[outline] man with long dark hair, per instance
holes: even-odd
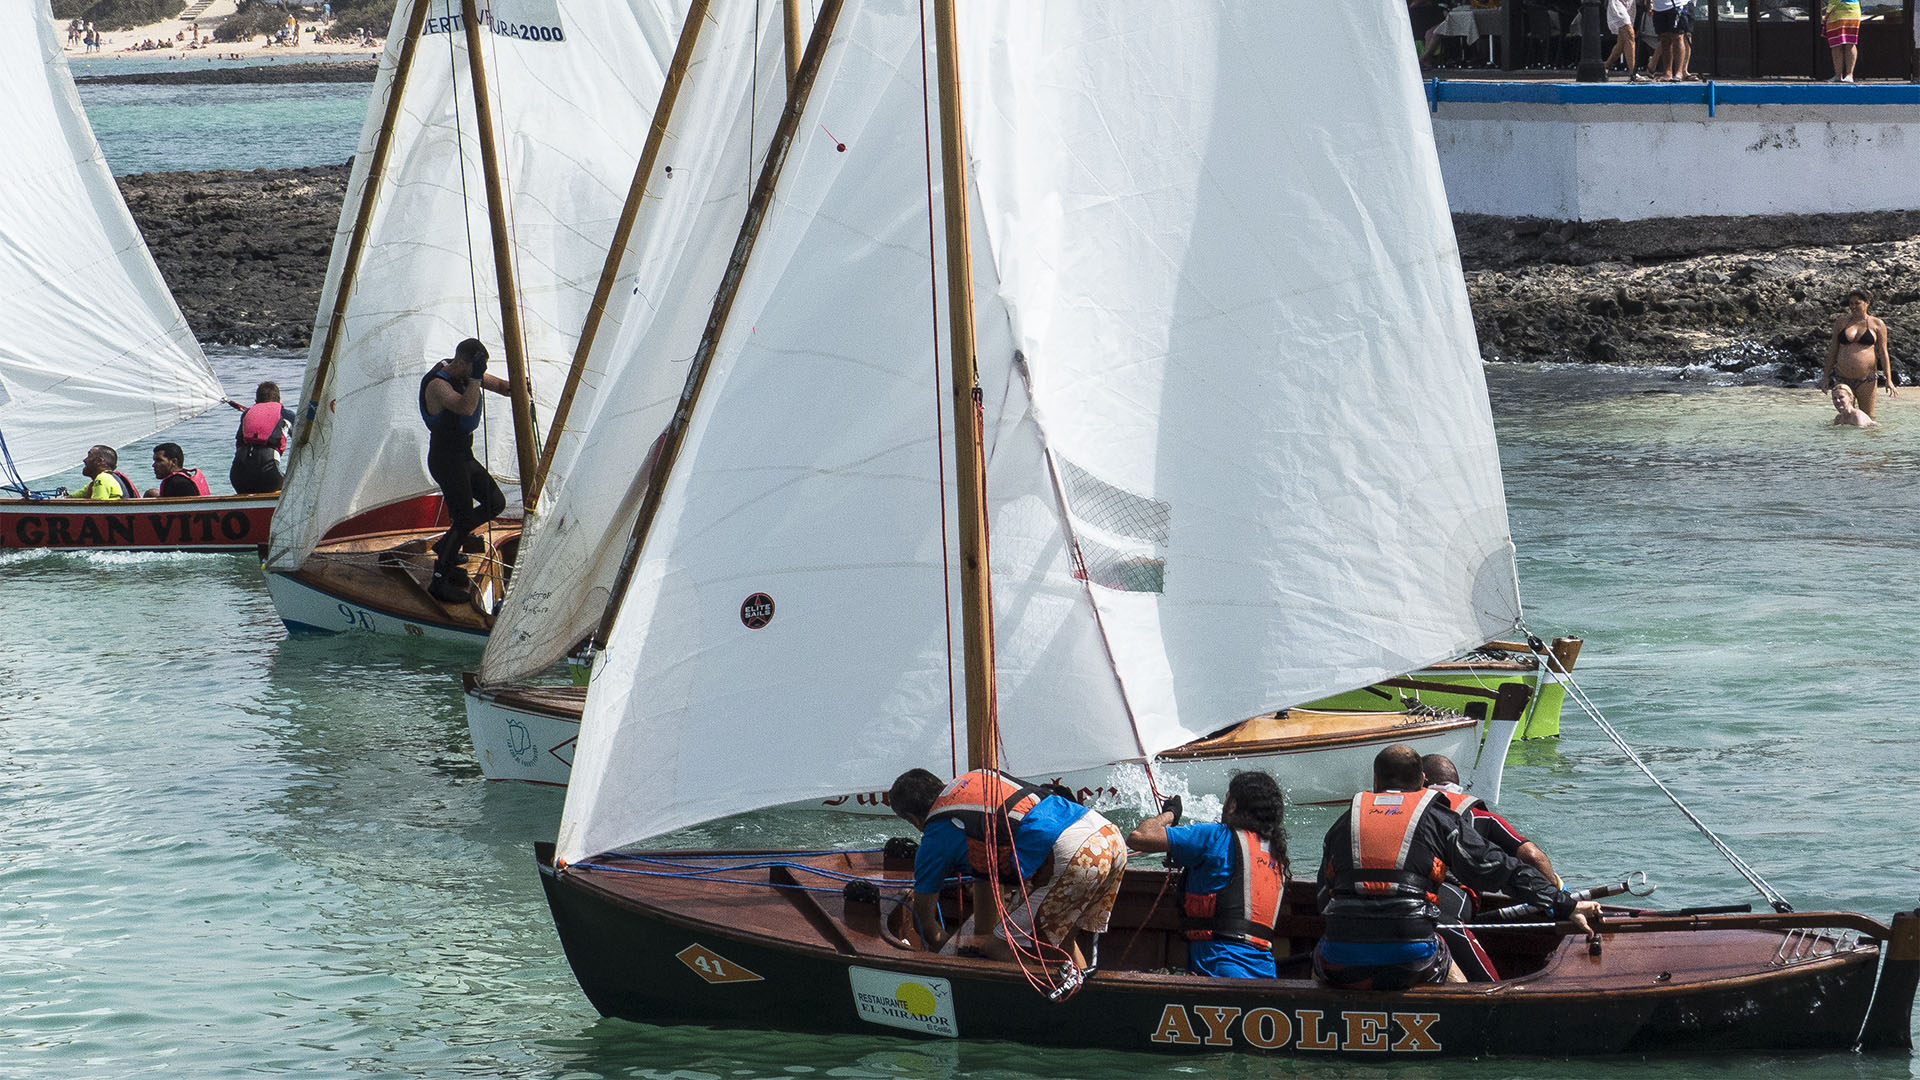
[[[1185,870],[1182,889],[1182,924],[1188,942],[1190,972],[1214,977],[1273,978],[1277,975],[1272,949],[1284,888],[1289,872],[1283,796],[1278,784],[1264,771],[1243,771],[1231,777],[1220,823],[1180,826],[1178,798],[1168,800],[1167,810],[1142,822],[1128,837],[1129,847],[1143,852],[1166,852],[1168,865]]]

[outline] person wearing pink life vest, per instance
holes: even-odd
[[[148,498],[162,497],[167,498],[206,496],[211,494],[209,484],[199,469],[187,469],[184,464],[184,451],[177,443],[160,443],[154,448],[152,468],[155,476],[160,482],[157,488],[148,490],[144,495]]]
[[[228,477],[236,492],[242,494],[261,494],[279,491],[283,485],[281,459],[287,448],[293,419],[280,401],[280,391],[276,383],[269,381],[258,384],[255,405],[244,407],[235,402],[228,402],[243,413],[235,441],[237,450]]]

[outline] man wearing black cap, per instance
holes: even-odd
[[[451,523],[447,533],[432,546],[436,556],[429,594],[447,603],[461,603],[471,598],[467,575],[460,567],[471,533],[503,512],[506,497],[482,464],[472,454],[472,439],[482,417],[481,389],[508,395],[509,383],[485,372],[489,352],[479,340],[470,338],[459,343],[453,358],[440,361],[422,378],[418,404],[430,434],[427,462],[428,473],[440,487]]]

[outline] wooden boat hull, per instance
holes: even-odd
[[[1511,726],[1483,742],[1481,723],[1466,717],[1431,717],[1415,722],[1376,720],[1350,733],[1326,732],[1287,743],[1283,739],[1205,752],[1172,751],[1155,762],[1163,787],[1222,799],[1233,772],[1259,768],[1272,773],[1294,803],[1341,803],[1370,784],[1373,757],[1385,746],[1404,741],[1424,754],[1441,753],[1457,761],[1476,792],[1495,790],[1511,736]],[[484,774],[488,779],[563,786],[568,782],[585,696],[584,686],[518,686],[484,689],[468,674],[465,699],[471,737]],[[1114,765],[1041,778],[1062,783],[1087,802],[1103,797],[1125,799],[1126,792],[1146,789],[1138,766]],[[860,792],[789,804],[783,810],[892,816],[881,792]],[[1482,797],[1496,802],[1498,793]]]
[[[510,573],[520,534],[520,521],[495,522],[481,534],[487,550],[472,557],[466,567],[474,580],[471,601],[450,605],[427,594],[434,558],[429,546],[444,533],[445,524],[432,522],[441,507],[436,496],[402,513],[391,507],[356,523],[400,526],[382,531],[348,532],[354,521],[335,529],[296,572],[268,571],[265,583],[283,622],[292,633],[333,633],[362,632],[483,646]]]
[[[1844,1050],[1857,1045],[1875,995],[1880,949],[1869,945],[1775,965],[1770,959],[1789,934],[1746,929],[1603,935],[1601,955],[1591,956],[1584,939],[1554,937],[1541,970],[1506,982],[1429,987],[1394,993],[1332,990],[1305,978],[1219,980],[1141,970],[1180,962],[1157,952],[1138,964],[1106,966],[1069,1000],[1056,1006],[1041,999],[1012,964],[899,952],[868,931],[878,922],[833,891],[805,892],[660,878],[637,878],[595,866],[554,871],[549,847],[538,850],[543,884],[566,955],[587,997],[603,1015],[652,1024],[690,1023],[813,1032],[1000,1039],[1047,1046],[1171,1052],[1247,1052],[1367,1060],[1506,1055],[1560,1056],[1689,1052]],[[1171,928],[1163,871],[1131,871],[1122,906],[1159,894],[1160,923]],[[1913,987],[1887,986],[1904,1040]],[[1128,946],[1119,909],[1103,944],[1104,962]],[[762,885],[787,872],[777,868],[759,871]],[[1177,942],[1177,932],[1147,931]]]
[[[271,520],[278,494],[241,496],[206,496],[128,500],[0,500],[0,550],[37,549],[76,550],[247,552],[263,550],[268,541]]]

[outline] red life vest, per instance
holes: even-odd
[[[1233,830],[1234,845],[1227,883],[1214,893],[1183,892],[1182,907],[1184,936],[1188,941],[1227,940],[1244,942],[1264,950],[1270,950],[1280,912],[1285,880],[1283,868],[1265,840],[1249,830]]]
[[[191,480],[195,487],[197,496],[209,496],[211,493],[209,484],[200,470],[196,468],[192,469],[182,468],[175,471],[172,475],[179,475],[184,476]]]
[[[262,402],[249,407],[243,414],[239,435],[240,442],[246,446],[271,447],[277,451],[285,450],[285,437],[279,430],[283,414],[281,402]]]
[[[123,472],[116,470],[111,470],[106,474],[113,478],[122,489],[123,498],[136,499],[140,497],[140,491]]]
[[[1013,830],[1029,811],[1047,796],[1048,792],[1002,773],[991,770],[975,770],[955,778],[936,799],[927,816],[927,827],[940,820],[952,820],[959,823],[966,838],[970,865],[976,874],[987,875],[997,860],[1001,878],[1011,880],[1019,876],[1013,857]]]
[[[1438,854],[1429,854],[1429,865],[1410,865],[1416,859],[1412,850],[1417,827],[1430,803],[1443,793],[1429,787],[1415,792],[1358,793],[1353,799],[1350,810],[1352,868],[1336,876],[1335,889],[1364,897],[1420,897],[1437,904],[1437,888],[1445,879],[1448,868]]]

